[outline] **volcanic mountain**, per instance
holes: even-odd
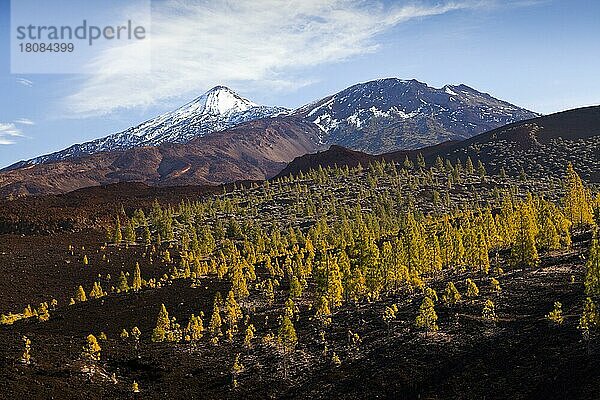
[[[226,87],[218,86],[180,108],[118,133],[86,143],[73,145],[65,150],[14,164],[0,172],[0,195],[19,195],[61,193],[89,186],[135,181],[152,185],[215,184],[235,181],[271,178],[296,157],[335,145],[377,153],[401,149],[412,149],[447,141],[467,138],[489,129],[538,115],[462,85],[435,89],[415,80],[383,79],[355,85],[343,91],[292,111],[281,107],[260,106],[238,95]]]
[[[335,144],[355,150],[377,153],[420,148],[452,140],[463,140],[495,128],[514,122],[537,117],[538,114],[500,100],[462,84],[457,86],[447,85],[439,89],[431,87],[424,83],[414,80],[402,80],[395,78],[387,78],[358,84],[318,101],[295,110],[294,114],[302,117],[318,125],[323,131],[322,142],[329,145]]]
[[[570,110],[507,125],[462,141],[450,141],[437,145],[415,150],[391,152],[378,155],[373,155],[337,146],[331,146],[328,150],[299,157],[289,164],[278,176],[283,176],[321,167],[349,165],[354,166],[360,164],[364,166],[371,162],[382,159],[402,163],[407,156],[414,161],[420,152],[430,166],[438,156],[455,162],[458,158],[464,163],[468,156],[474,161],[481,160],[489,172],[496,173],[503,169],[510,175],[517,175],[523,172],[530,176],[546,178],[562,176],[567,163],[571,162],[583,178],[591,182],[600,182],[600,105]]]
[[[155,186],[208,185],[245,180],[262,180],[274,176],[296,157],[316,150],[320,131],[314,124],[292,117],[273,117],[247,122],[232,128],[194,139],[185,144],[165,143],[159,146],[136,147],[125,150],[104,152],[77,158],[30,166],[0,173],[0,196],[19,196],[63,193],[86,187],[125,182],[140,182]]]
[[[194,100],[175,110],[156,117],[139,125],[117,133],[85,143],[73,145],[61,151],[13,164],[6,169],[11,170],[31,165],[77,158],[95,153],[128,149],[137,147],[156,146],[166,143],[186,143],[195,138],[204,136],[211,133],[221,131],[243,123],[266,117],[284,113],[289,111],[282,107],[272,107],[258,105],[247,99],[240,96],[229,88],[222,86],[216,86]]]

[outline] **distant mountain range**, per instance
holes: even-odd
[[[374,155],[352,150],[339,146],[331,146],[328,150],[301,156],[292,161],[278,176],[285,176],[323,167],[367,165],[377,159],[402,163],[407,157],[415,162],[418,154],[422,154],[429,165],[433,164],[438,157],[464,163],[469,156],[473,161],[480,160],[484,163],[489,173],[499,173],[502,168],[507,174],[515,176],[525,172],[528,176],[540,178],[556,178],[562,176],[568,162],[572,163],[579,174],[589,182],[600,183],[600,105],[570,110],[507,125],[462,141],[450,141],[416,150],[399,151]]]
[[[65,192],[83,187],[128,181],[137,181],[155,185],[223,183],[241,179],[265,179],[275,175],[296,157],[335,145],[375,153],[415,149],[452,140],[462,140],[505,124],[539,116],[534,113],[494,98],[464,85],[448,86],[437,89],[417,81],[389,78],[358,84],[333,95],[293,110],[280,107],[260,106],[225,87],[218,86],[180,108],[118,133],[86,143],[74,145],[64,150],[17,163],[0,171],[0,194],[24,195]]]

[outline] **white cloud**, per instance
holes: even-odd
[[[232,85],[236,88],[258,85],[277,90],[289,90],[309,83],[311,78],[304,75],[298,79],[304,69],[321,64],[335,62],[378,50],[377,35],[398,24],[417,18],[439,15],[455,10],[481,6],[481,1],[398,3],[387,4],[370,0],[259,0],[188,1],[178,0],[153,3],[151,39],[105,50],[88,66],[91,74],[85,77],[74,93],[66,98],[66,105],[69,111],[79,116],[103,115],[116,110],[151,106],[166,100],[198,92],[218,84]],[[152,57],[152,73],[139,73],[147,50],[151,45]]]
[[[4,123],[0,122],[0,145],[7,145],[14,144],[15,142],[14,138],[18,137],[22,137],[24,136],[20,130],[16,127],[14,123]]]
[[[17,82],[24,86],[28,87],[32,87],[34,83],[33,81],[23,78],[16,78]]]
[[[29,119],[25,118],[21,118],[13,121],[14,123],[24,125],[35,125],[35,122]]]

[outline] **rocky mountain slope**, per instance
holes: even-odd
[[[392,152],[375,155],[350,150],[333,145],[329,150],[299,157],[287,166],[279,175],[295,174],[322,166],[345,165],[354,166],[360,163],[365,166],[371,161],[383,159],[402,163],[406,156],[414,160],[420,152],[429,164],[433,163],[438,156],[452,160],[460,159],[464,163],[467,157],[484,162],[488,172],[497,173],[503,168],[509,175],[519,175],[522,169],[527,175],[540,177],[559,176],[563,173],[566,163],[571,162],[583,178],[591,182],[600,182],[600,106],[593,106],[566,111],[507,125],[463,141],[453,141],[417,150]]]
[[[354,85],[340,92],[316,102],[297,109],[294,113],[318,125],[323,131],[322,143],[335,144],[356,150],[372,153],[380,153],[398,150],[415,149],[437,144],[450,140],[462,140],[504,125],[526,119],[537,117],[538,114],[497,99],[485,93],[479,92],[465,85],[454,86],[450,85],[437,89],[415,80],[402,80],[394,78],[388,78]]]
[[[316,150],[319,130],[314,124],[294,118],[269,118],[248,122],[227,130],[196,138],[185,144],[168,143],[154,147],[137,147],[126,150],[100,153],[74,159],[25,167],[0,174],[0,196],[15,196],[62,193],[85,187],[103,185],[121,182],[141,182],[152,185],[195,185],[216,184],[241,180],[262,180],[275,175],[296,157]]]
[[[19,162],[8,167],[9,170],[36,164],[72,159],[101,152],[123,150],[136,147],[155,146],[165,143],[185,143],[197,137],[201,137],[211,133],[221,131],[243,123],[266,117],[286,113],[287,109],[280,107],[260,106],[240,96],[227,87],[217,86],[185,105],[171,112],[166,113],[127,130],[88,142],[71,146],[65,150]]]

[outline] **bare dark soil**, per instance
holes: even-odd
[[[127,213],[140,208],[148,209],[156,199],[162,204],[177,204],[183,201],[195,201],[208,194],[220,193],[234,184],[215,186],[185,186],[163,187],[149,186],[143,183],[119,183],[103,186],[91,187],[77,190],[66,194],[19,198],[14,200],[0,199],[0,233],[35,234],[46,234],[64,231],[71,232],[106,224],[123,207]],[[249,181],[237,182],[237,186],[250,185]]]
[[[80,284],[88,290],[97,279],[108,289],[107,274],[111,274],[113,284],[121,270],[132,273],[135,262],[139,260],[144,278],[159,276],[169,271],[165,263],[155,259],[151,263],[143,247],[101,249],[105,235],[99,230],[88,229],[76,232],[25,236],[4,234],[0,236],[0,313],[19,312],[24,306],[55,298],[59,301],[48,322],[39,322],[34,318],[0,327],[0,399],[117,399],[130,398],[161,399],[222,398],[405,399],[600,399],[600,348],[596,337],[586,343],[576,328],[583,298],[583,262],[580,257],[590,238],[578,238],[573,250],[544,256],[540,268],[533,270],[506,270],[500,277],[501,293],[493,293],[487,276],[475,280],[481,291],[478,299],[464,299],[454,308],[436,305],[440,331],[428,334],[414,329],[414,320],[423,295],[406,293],[366,304],[342,306],[335,314],[322,342],[313,314],[299,301],[300,315],[296,325],[299,343],[290,359],[287,379],[283,372],[283,355],[273,344],[262,344],[260,340],[267,332],[276,332],[280,309],[267,307],[255,289],[243,307],[256,308],[251,320],[257,329],[254,349],[243,349],[240,334],[232,343],[210,344],[205,336],[197,345],[150,342],[160,303],[164,303],[171,314],[184,326],[190,314],[204,311],[206,327],[216,291],[226,294],[230,284],[207,276],[197,288],[190,287],[190,280],[175,280],[172,285],[125,294],[113,293],[104,298],[66,306]],[[97,375],[83,374],[79,355],[87,334],[105,332],[109,340],[101,341],[102,357]],[[462,294],[465,290],[465,273],[455,272],[436,277],[432,286],[441,294],[447,280],[455,281]],[[552,308],[554,300],[562,302],[565,315],[565,325],[555,328],[544,317]],[[143,333],[138,351],[131,342],[118,338],[122,329],[137,326]],[[500,321],[486,324],[480,317],[484,301],[492,298]],[[398,318],[388,329],[381,317],[384,306],[398,303]],[[23,334],[32,339],[32,365],[20,364]],[[238,352],[245,369],[238,377],[239,386],[233,390],[230,369]],[[359,334],[362,342],[356,346],[348,343],[348,329]],[[130,383],[138,381],[142,392],[133,395]],[[339,367],[331,362],[333,351],[341,358]],[[89,265],[82,265],[83,254],[89,257]],[[75,247],[73,256],[68,250],[69,244]],[[115,373],[116,383],[109,378]]]

